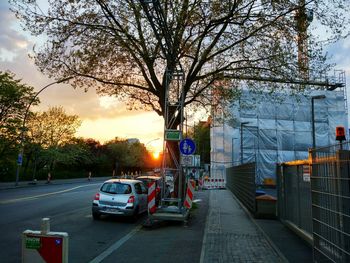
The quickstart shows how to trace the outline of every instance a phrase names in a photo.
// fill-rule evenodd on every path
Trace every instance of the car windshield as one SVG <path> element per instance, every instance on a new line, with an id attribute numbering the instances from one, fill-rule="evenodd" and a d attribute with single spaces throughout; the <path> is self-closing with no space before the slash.
<path id="1" fill-rule="evenodd" d="M 159 188 L 160 186 L 161 188 L 162 182 L 160 179 L 144 178 L 138 179 L 140 178 L 137 179 L 141 181 L 142 181 L 146 187 L 149 187 L 149 184 L 153 182 L 156 182 L 156 184 Z"/>
<path id="2" fill-rule="evenodd" d="M 131 186 L 127 184 L 119 183 L 106 183 L 101 187 L 101 191 L 106 193 L 115 194 L 130 194 L 131 192 Z"/>

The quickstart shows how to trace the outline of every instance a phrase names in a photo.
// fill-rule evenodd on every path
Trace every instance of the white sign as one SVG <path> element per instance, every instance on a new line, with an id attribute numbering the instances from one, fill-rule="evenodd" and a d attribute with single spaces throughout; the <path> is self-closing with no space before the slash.
<path id="1" fill-rule="evenodd" d="M 194 158 L 194 156 L 192 155 L 181 155 L 181 165 L 184 166 L 193 166 Z"/>
<path id="2" fill-rule="evenodd" d="M 200 155 L 194 155 L 194 162 L 193 166 L 198 167 L 200 167 Z"/>
<path id="3" fill-rule="evenodd" d="M 303 165 L 303 181 L 308 182 L 310 182 L 310 167 L 307 165 Z"/>

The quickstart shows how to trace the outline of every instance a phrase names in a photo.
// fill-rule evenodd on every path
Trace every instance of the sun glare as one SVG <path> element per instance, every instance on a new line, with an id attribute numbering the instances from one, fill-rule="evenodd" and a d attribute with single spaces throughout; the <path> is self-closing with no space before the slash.
<path id="1" fill-rule="evenodd" d="M 155 159 L 158 159 L 160 155 L 160 153 L 156 151 L 152 153 L 153 155 L 154 160 Z"/>

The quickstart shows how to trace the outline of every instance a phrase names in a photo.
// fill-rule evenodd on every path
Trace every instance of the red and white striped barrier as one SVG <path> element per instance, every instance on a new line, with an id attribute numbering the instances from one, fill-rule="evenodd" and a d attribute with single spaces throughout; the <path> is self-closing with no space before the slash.
<path id="1" fill-rule="evenodd" d="M 198 186 L 199 190 L 202 190 L 203 188 L 203 181 L 204 179 L 203 178 L 199 178 L 198 182 Z"/>
<path id="2" fill-rule="evenodd" d="M 219 188 L 222 188 L 220 189 L 225 188 L 225 182 L 223 178 L 222 178 L 220 179 L 219 180 Z"/>
<path id="3" fill-rule="evenodd" d="M 150 214 L 153 214 L 156 210 L 156 205 L 155 201 L 156 197 L 156 182 L 150 182 L 148 185 L 148 210 Z"/>
<path id="4" fill-rule="evenodd" d="M 195 182 L 191 180 L 189 181 L 188 182 L 186 194 L 186 197 L 184 202 L 184 206 L 189 209 L 192 207 L 193 193 L 194 195 Z"/>
<path id="5" fill-rule="evenodd" d="M 222 178 L 209 178 L 204 181 L 203 189 L 224 189 L 226 188 L 225 184 L 225 180 Z"/>

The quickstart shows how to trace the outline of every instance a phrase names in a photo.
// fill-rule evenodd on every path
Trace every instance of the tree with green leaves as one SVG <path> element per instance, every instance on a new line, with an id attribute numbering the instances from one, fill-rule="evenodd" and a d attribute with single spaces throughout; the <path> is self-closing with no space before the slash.
<path id="1" fill-rule="evenodd" d="M 72 146 L 72 141 L 74 138 L 77 128 L 82 124 L 77 115 L 68 115 L 62 107 L 51 107 L 46 111 L 33 113 L 28 120 L 27 125 L 27 137 L 28 137 L 25 150 L 27 154 L 27 163 L 28 163 L 32 155 L 36 156 L 34 162 L 38 162 L 37 158 L 41 158 L 43 164 L 49 167 L 49 171 L 52 171 L 56 162 L 63 162 L 67 163 L 72 162 L 84 152 L 82 147 L 68 147 L 68 145 Z M 30 146 L 40 146 L 40 155 L 39 157 L 32 151 L 38 148 Z M 69 151 L 66 149 L 72 149 Z"/>
<path id="2" fill-rule="evenodd" d="M 27 107 L 32 100 L 34 105 L 39 103 L 39 99 L 34 99 L 35 93 L 34 88 L 22 83 L 20 79 L 15 79 L 15 75 L 13 73 L 0 71 L 0 176 L 8 176 L 12 171 L 13 166 L 16 159 L 16 156 L 19 145 L 20 134 L 22 131 L 22 126 L 23 120 Z"/>
<path id="3" fill-rule="evenodd" d="M 136 169 L 136 168 L 140 169 L 145 166 L 147 159 L 149 156 L 147 150 L 144 145 L 139 142 L 131 142 L 127 140 L 123 139 L 116 138 L 110 141 L 105 144 L 109 154 L 111 162 L 111 166 L 113 169 L 117 169 L 116 173 L 120 173 L 124 169 Z"/>
<path id="4" fill-rule="evenodd" d="M 192 129 L 193 134 L 189 134 L 194 140 L 196 144 L 196 154 L 200 155 L 201 161 L 201 165 L 207 164 L 210 163 L 210 122 L 202 122 L 202 121 L 194 125 L 193 130 Z"/>
<path id="5" fill-rule="evenodd" d="M 14 74 L 7 72 L 0 72 L 0 155 L 3 155 L 5 150 L 10 146 L 12 146 L 18 142 L 19 136 L 22 126 L 23 119 L 28 105 L 33 99 L 35 94 L 34 88 L 21 83 L 21 80 L 16 80 Z M 36 99 L 33 104 L 37 104 L 40 100 Z"/>

